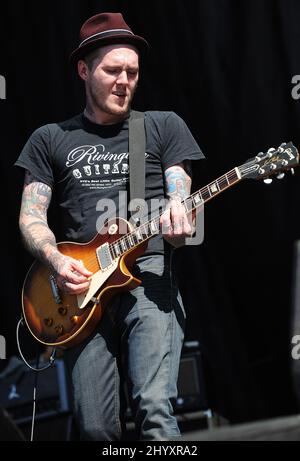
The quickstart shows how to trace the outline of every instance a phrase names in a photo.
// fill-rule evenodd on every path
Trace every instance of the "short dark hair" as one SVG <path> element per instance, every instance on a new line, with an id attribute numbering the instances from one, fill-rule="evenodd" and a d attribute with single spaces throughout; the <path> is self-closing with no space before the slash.
<path id="1" fill-rule="evenodd" d="M 83 59 L 87 65 L 89 70 L 91 70 L 93 66 L 95 60 L 99 55 L 100 48 L 98 48 L 94 50 L 86 55 Z"/>

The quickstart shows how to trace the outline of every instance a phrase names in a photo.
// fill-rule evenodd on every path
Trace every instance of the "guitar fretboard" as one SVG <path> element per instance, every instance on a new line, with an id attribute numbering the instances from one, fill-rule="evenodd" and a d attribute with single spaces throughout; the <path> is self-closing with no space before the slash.
<path id="1" fill-rule="evenodd" d="M 110 254 L 112 259 L 116 259 L 146 240 L 149 239 L 160 232 L 160 218 L 163 212 L 141 225 L 109 245 Z M 237 168 L 235 168 L 188 197 L 181 202 L 185 209 L 186 213 L 190 213 L 192 212 L 226 189 L 230 187 L 241 180 L 241 178 Z"/>

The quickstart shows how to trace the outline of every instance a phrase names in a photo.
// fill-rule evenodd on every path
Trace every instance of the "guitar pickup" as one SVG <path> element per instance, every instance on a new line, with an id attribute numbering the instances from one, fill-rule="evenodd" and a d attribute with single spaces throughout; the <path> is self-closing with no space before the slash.
<path id="1" fill-rule="evenodd" d="M 53 297 L 55 301 L 56 304 L 62 304 L 62 301 L 59 293 L 59 289 L 55 278 L 54 275 L 50 275 L 49 278 L 51 288 Z"/>
<path id="2" fill-rule="evenodd" d="M 96 252 L 99 264 L 101 269 L 104 270 L 108 268 L 112 264 L 112 260 L 109 248 L 109 244 L 107 243 L 106 243 L 97 248 Z"/>

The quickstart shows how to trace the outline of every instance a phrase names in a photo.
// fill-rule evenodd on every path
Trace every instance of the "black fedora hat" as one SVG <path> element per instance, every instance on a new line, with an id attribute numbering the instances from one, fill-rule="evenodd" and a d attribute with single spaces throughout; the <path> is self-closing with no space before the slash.
<path id="1" fill-rule="evenodd" d="M 86 55 L 97 48 L 111 44 L 117 44 L 122 43 L 135 46 L 141 54 L 145 54 L 149 47 L 147 41 L 143 38 L 134 34 L 130 28 L 126 23 L 121 13 L 100 13 L 88 19 L 82 26 L 80 32 L 80 45 L 70 54 L 70 63 L 75 64 Z"/>

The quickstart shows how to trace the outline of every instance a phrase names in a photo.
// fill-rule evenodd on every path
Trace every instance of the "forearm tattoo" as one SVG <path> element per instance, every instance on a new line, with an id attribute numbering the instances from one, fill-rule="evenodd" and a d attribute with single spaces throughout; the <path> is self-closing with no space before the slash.
<path id="1" fill-rule="evenodd" d="M 182 200 L 190 195 L 191 185 L 191 179 L 186 173 L 182 166 L 177 165 L 167 169 L 165 172 L 166 190 L 167 196 L 171 199 Z"/>
<path id="2" fill-rule="evenodd" d="M 25 245 L 32 255 L 48 264 L 52 264 L 51 260 L 59 253 L 56 247 L 56 240 L 54 234 L 50 229 L 47 222 L 47 211 L 51 200 L 52 192 L 50 187 L 34 178 L 29 172 L 26 171 L 19 222 L 22 237 Z"/>

